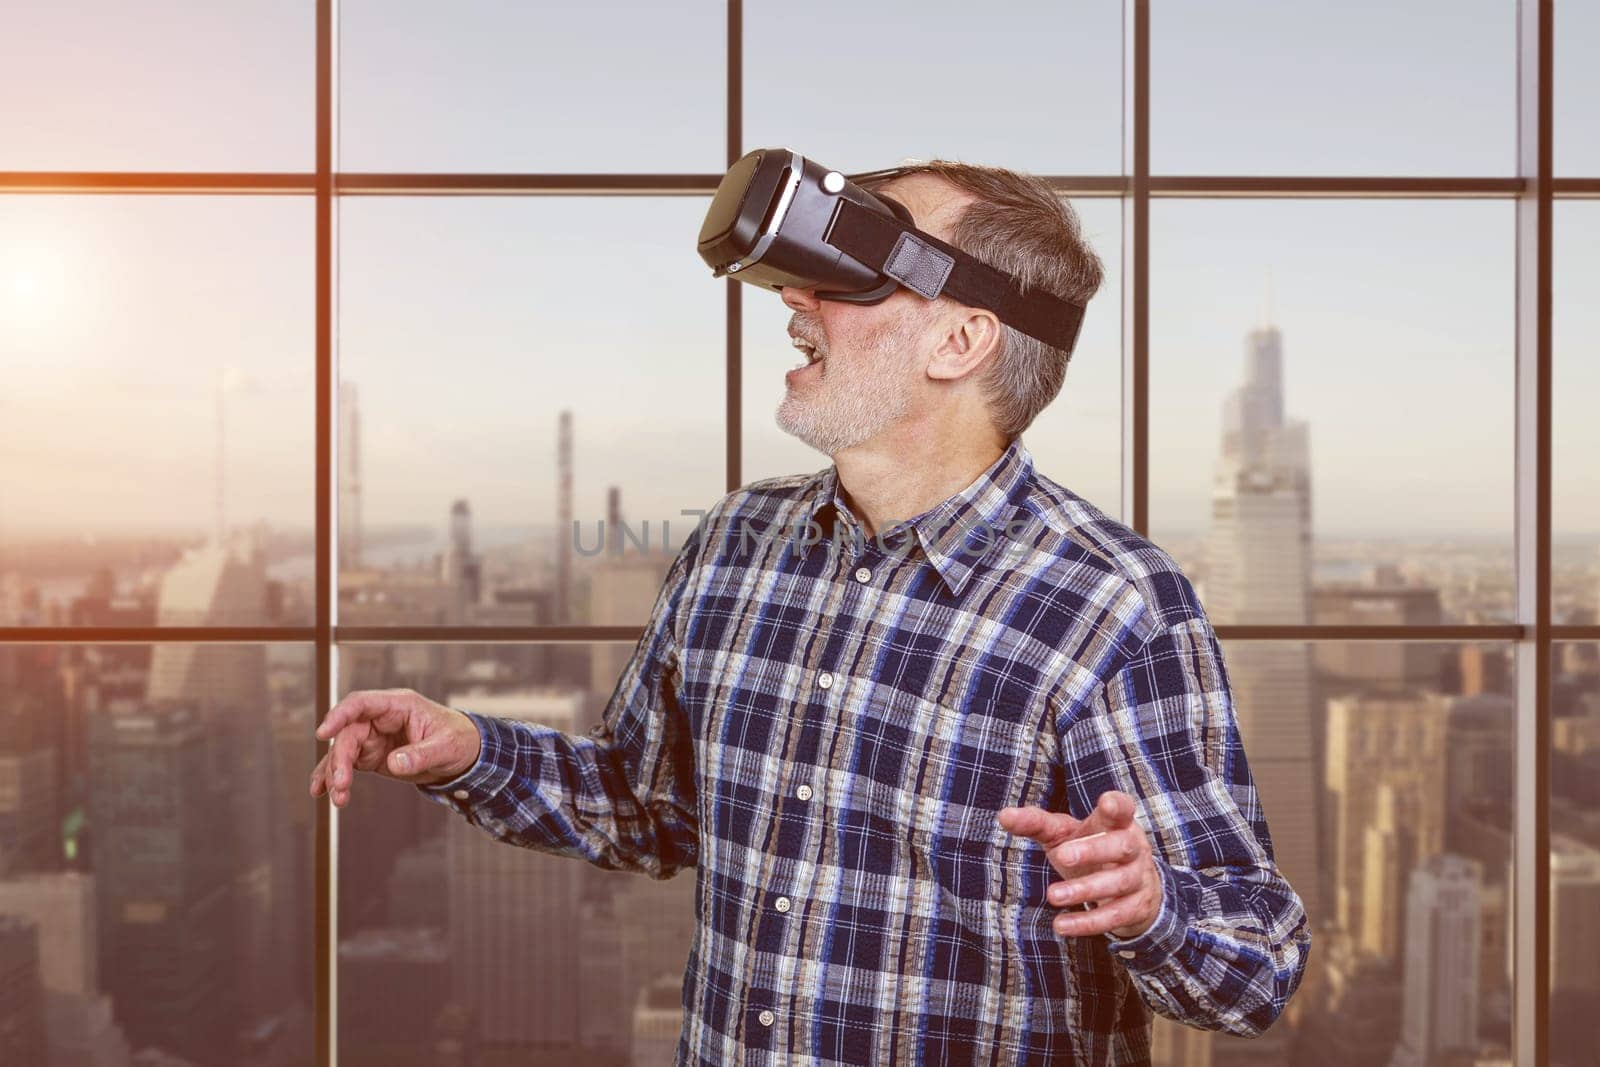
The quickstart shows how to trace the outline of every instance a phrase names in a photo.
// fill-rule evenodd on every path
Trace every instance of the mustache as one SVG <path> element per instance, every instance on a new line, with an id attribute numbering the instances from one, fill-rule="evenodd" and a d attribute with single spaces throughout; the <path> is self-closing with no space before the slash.
<path id="1" fill-rule="evenodd" d="M 788 325 L 789 332 L 805 339 L 820 347 L 825 342 L 820 317 L 814 313 L 802 312 L 797 312 L 792 315 Z"/>

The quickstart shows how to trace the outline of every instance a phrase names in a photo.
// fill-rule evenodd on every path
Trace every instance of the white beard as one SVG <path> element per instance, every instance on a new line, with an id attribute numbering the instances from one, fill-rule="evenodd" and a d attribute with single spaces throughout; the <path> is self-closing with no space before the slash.
<path id="1" fill-rule="evenodd" d="M 921 323 L 908 316 L 888 325 L 867 339 L 866 348 L 847 357 L 829 356 L 821 367 L 819 379 L 800 390 L 789 389 L 776 411 L 776 421 L 781 429 L 830 457 L 870 440 L 910 412 L 913 386 L 905 365 L 907 354 L 920 331 Z"/>

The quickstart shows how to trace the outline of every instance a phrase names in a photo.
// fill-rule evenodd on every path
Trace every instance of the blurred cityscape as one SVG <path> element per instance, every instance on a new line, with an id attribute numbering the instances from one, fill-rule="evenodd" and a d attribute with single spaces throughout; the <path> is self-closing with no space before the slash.
<path id="1" fill-rule="evenodd" d="M 318 754 L 312 650 L 307 645 L 0 646 L 0 1043 L 12 1063 L 63 1065 L 301 1064 L 312 1059 L 314 814 L 306 780 Z M 1306 978 L 1285 1019 L 1249 1042 L 1157 1022 L 1157 1062 L 1171 1066 L 1510 1063 L 1513 682 L 1510 644 L 1229 641 L 1224 650 L 1242 733 L 1283 869 L 1304 900 L 1317 932 Z M 671 1063 L 679 1032 L 683 972 L 695 919 L 692 877 L 655 882 L 497 843 L 405 786 L 367 776 L 338 816 L 338 1056 L 343 1064 L 651 1064 Z M 1311 427 L 1284 411 L 1282 332 L 1265 324 L 1246 335 L 1242 377 L 1225 402 L 1207 529 L 1160 540 L 1193 579 L 1213 624 L 1498 624 L 1514 615 L 1507 544 L 1314 541 Z M 359 387 L 345 383 L 339 398 L 338 622 L 342 625 L 642 625 L 693 516 L 630 516 L 618 487 L 579 493 L 573 482 L 573 413 L 559 416 L 554 521 L 517 530 L 475 531 L 470 500 L 456 500 L 435 528 L 369 528 L 363 521 Z M 219 483 L 216 527 L 198 543 L 109 537 L 0 545 L 0 626 L 207 626 L 311 623 L 314 586 L 310 534 L 226 523 Z M 1552 1063 L 1589 1063 L 1600 1036 L 1600 642 L 1555 647 L 1551 783 Z M 633 645 L 616 643 L 350 644 L 336 649 L 338 691 L 406 685 L 454 707 L 585 731 L 597 723 Z M 1600 616 L 1600 545 L 1557 545 L 1553 604 L 1556 623 L 1593 624 Z"/>

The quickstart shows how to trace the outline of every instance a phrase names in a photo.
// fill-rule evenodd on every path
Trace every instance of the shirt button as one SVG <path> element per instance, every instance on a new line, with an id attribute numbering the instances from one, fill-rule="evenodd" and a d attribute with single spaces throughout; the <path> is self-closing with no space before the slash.
<path id="1" fill-rule="evenodd" d="M 827 689 L 831 687 L 833 681 L 833 677 L 830 672 L 825 671 L 819 675 L 817 684 L 823 689 Z"/>
<path id="2" fill-rule="evenodd" d="M 775 1020 L 774 1014 L 769 1010 L 763 1010 L 758 1014 L 758 1019 L 762 1025 L 770 1027 Z"/>
<path id="3" fill-rule="evenodd" d="M 870 569 L 862 567 L 856 570 L 854 575 L 857 581 L 863 583 L 870 581 L 872 575 Z"/>
<path id="4" fill-rule="evenodd" d="M 1136 952 L 1133 950 L 1128 950 L 1119 950 L 1118 955 L 1124 958 L 1131 959 L 1136 956 Z"/>
<path id="5" fill-rule="evenodd" d="M 797 787 L 795 795 L 802 801 L 809 800 L 812 796 L 812 788 L 808 785 L 803 784 Z"/>
<path id="6" fill-rule="evenodd" d="M 468 799 L 469 795 L 468 791 L 465 789 L 455 789 L 452 795 L 459 800 L 464 800 Z"/>
<path id="7" fill-rule="evenodd" d="M 785 896 L 779 896 L 774 904 L 776 910 L 782 913 L 787 913 L 791 907 L 791 899 Z"/>

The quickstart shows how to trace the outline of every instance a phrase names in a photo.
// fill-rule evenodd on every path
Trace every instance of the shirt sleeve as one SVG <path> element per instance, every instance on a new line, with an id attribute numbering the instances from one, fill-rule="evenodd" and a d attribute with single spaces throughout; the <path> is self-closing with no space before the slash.
<path id="1" fill-rule="evenodd" d="M 1070 729 L 1066 740 L 1069 777 L 1081 768 L 1079 802 L 1090 808 L 1104 790 L 1116 788 L 1136 798 L 1136 818 L 1150 838 L 1163 889 L 1159 913 L 1147 931 L 1125 940 L 1106 933 L 1112 956 L 1124 965 L 1142 999 L 1156 1012 L 1190 1026 L 1254 1037 L 1267 1029 L 1279 1015 L 1302 978 L 1311 942 L 1303 903 L 1276 866 L 1268 827 L 1242 747 L 1220 646 L 1204 612 L 1160 627 L 1099 690 L 1100 706 Z"/>
<path id="2" fill-rule="evenodd" d="M 482 746 L 476 763 L 451 781 L 416 787 L 428 798 L 452 808 L 496 838 L 515 845 L 580 858 L 602 868 L 638 872 L 662 880 L 697 862 L 698 812 L 692 732 L 681 704 L 678 629 L 683 623 L 684 600 L 702 534 L 698 526 L 676 556 L 651 611 L 650 619 L 604 710 L 601 723 L 582 736 L 524 721 L 500 719 L 463 709 L 479 731 Z"/>

